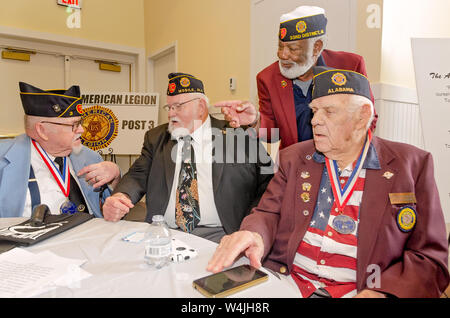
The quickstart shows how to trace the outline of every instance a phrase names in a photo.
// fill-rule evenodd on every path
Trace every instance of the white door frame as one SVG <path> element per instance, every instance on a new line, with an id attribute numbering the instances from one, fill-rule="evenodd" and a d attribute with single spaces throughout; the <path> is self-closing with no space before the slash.
<path id="1" fill-rule="evenodd" d="M 178 70 L 178 48 L 177 41 L 174 42 L 164 47 L 149 55 L 147 60 L 148 70 L 147 92 L 154 92 L 154 61 L 159 58 L 170 53 L 174 52 L 175 58 L 175 72 L 179 71 Z"/>
<path id="2" fill-rule="evenodd" d="M 145 48 L 138 48 L 103 42 L 43 32 L 16 28 L 4 26 L 0 26 L 0 37 L 6 38 L 8 42 L 14 44 L 14 40 L 27 41 L 31 41 L 38 46 L 38 49 L 44 51 L 57 52 L 57 54 L 83 57 L 88 58 L 98 58 L 98 52 L 101 51 L 104 57 L 113 60 L 117 60 L 117 55 L 122 55 L 122 60 L 118 61 L 119 62 L 131 64 L 134 75 L 134 80 L 132 80 L 132 90 L 138 92 L 145 92 Z M 128 55 L 129 57 L 123 62 L 123 55 Z M 29 49 L 36 49 L 35 47 Z"/>

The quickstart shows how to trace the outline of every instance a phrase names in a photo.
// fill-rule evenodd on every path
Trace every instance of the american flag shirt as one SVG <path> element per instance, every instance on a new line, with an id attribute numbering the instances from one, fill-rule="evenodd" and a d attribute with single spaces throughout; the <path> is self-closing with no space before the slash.
<path id="1" fill-rule="evenodd" d="M 366 169 L 381 169 L 375 148 L 370 144 L 366 158 L 356 183 L 355 189 L 342 213 L 351 217 L 356 223 L 356 227 L 351 234 L 341 234 L 332 227 L 334 217 L 340 214 L 337 210 L 327 168 L 323 170 L 317 201 L 311 221 L 307 231 L 297 249 L 291 274 L 303 297 L 309 297 L 317 288 L 325 288 L 333 298 L 346 297 L 353 297 L 356 293 L 357 246 L 359 215 L 359 208 L 363 195 Z M 341 188 L 345 186 L 353 170 L 355 163 L 339 172 L 339 181 Z M 312 156 L 316 162 L 325 164 L 325 157 L 317 152 Z"/>

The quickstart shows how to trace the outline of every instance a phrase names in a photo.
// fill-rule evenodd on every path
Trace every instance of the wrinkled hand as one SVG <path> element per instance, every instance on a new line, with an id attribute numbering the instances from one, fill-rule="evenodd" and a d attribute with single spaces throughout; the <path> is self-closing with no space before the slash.
<path id="1" fill-rule="evenodd" d="M 134 207 L 129 197 L 123 193 L 116 193 L 106 199 L 102 209 L 104 218 L 107 221 L 117 222 L 118 221 L 129 212 L 130 208 Z"/>
<path id="2" fill-rule="evenodd" d="M 246 257 L 250 259 L 250 265 L 256 268 L 261 267 L 261 261 L 264 251 L 264 244 L 261 236 L 257 232 L 243 231 L 237 231 L 230 235 L 227 235 L 223 237 L 213 256 L 209 262 L 206 270 L 216 273 L 221 271 L 225 268 L 231 266 L 237 257 L 244 251 Z"/>
<path id="3" fill-rule="evenodd" d="M 119 168 L 115 163 L 108 161 L 103 161 L 98 163 L 89 165 L 81 169 L 77 174 L 79 177 L 84 176 L 85 180 L 91 185 L 95 188 L 98 188 L 105 184 L 110 183 L 113 188 L 120 180 L 120 172 Z"/>
<path id="4" fill-rule="evenodd" d="M 386 298 L 386 294 L 382 293 L 376 291 L 365 289 L 366 290 L 362 290 L 361 292 L 354 296 L 354 298 Z"/>
<path id="5" fill-rule="evenodd" d="M 229 122 L 231 127 L 237 128 L 243 125 L 248 125 L 255 122 L 257 115 L 257 111 L 254 105 L 248 101 L 234 100 L 224 101 L 215 104 L 214 107 L 221 107 L 221 112 L 225 115 L 225 119 Z"/>

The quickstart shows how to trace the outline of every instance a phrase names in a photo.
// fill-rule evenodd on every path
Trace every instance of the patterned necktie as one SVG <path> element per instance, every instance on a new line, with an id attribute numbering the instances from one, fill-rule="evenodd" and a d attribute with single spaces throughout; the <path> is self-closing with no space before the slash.
<path id="1" fill-rule="evenodd" d="M 190 233 L 198 224 L 200 220 L 199 197 L 198 193 L 197 174 L 195 160 L 194 150 L 191 144 L 192 140 L 192 136 L 183 136 L 184 144 L 182 150 L 182 157 L 181 166 L 176 194 L 176 224 L 184 231 Z"/>
<path id="2" fill-rule="evenodd" d="M 88 212 L 86 203 L 85 202 L 83 195 L 76 181 L 73 177 L 71 173 L 70 175 L 70 185 L 69 200 L 74 203 L 77 207 L 78 211 L 83 212 Z M 56 157 L 54 161 L 59 165 L 59 169 L 62 173 L 63 167 L 63 158 L 61 157 Z M 68 165 L 68 160 L 67 163 Z"/>

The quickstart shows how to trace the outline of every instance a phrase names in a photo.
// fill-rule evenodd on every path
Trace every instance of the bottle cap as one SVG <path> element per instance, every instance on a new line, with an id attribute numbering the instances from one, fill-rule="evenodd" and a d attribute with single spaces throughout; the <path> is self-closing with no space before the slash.
<path id="1" fill-rule="evenodd" d="M 152 222 L 160 222 L 164 221 L 164 216 L 162 215 L 154 215 L 152 218 Z"/>

